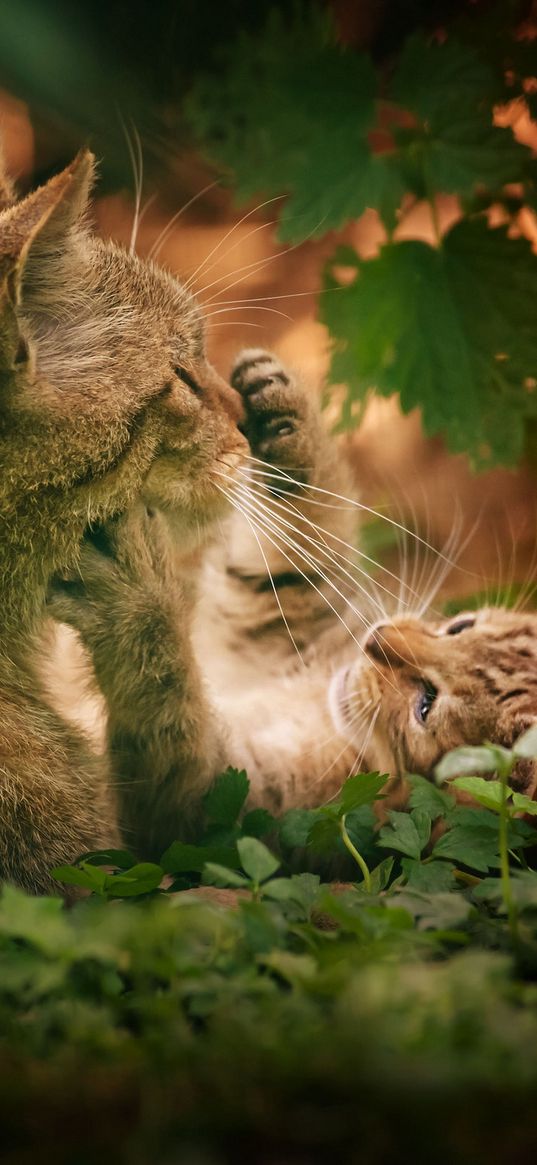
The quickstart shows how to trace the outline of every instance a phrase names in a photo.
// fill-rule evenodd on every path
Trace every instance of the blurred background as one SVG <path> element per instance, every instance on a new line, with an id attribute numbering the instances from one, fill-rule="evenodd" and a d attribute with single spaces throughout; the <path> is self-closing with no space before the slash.
<path id="1" fill-rule="evenodd" d="M 151 5 L 133 0 L 78 0 L 76 6 L 63 0 L 0 0 L 0 134 L 7 163 L 22 193 L 65 165 L 83 143 L 90 143 L 100 161 L 100 182 L 96 193 L 95 216 L 98 231 L 128 245 L 139 194 L 138 254 L 152 254 L 181 277 L 188 279 L 211 314 L 208 333 L 211 359 L 225 377 L 236 351 L 247 344 L 273 348 L 306 378 L 313 392 L 321 391 L 329 370 L 330 336 L 318 317 L 323 271 L 337 244 L 353 247 L 362 260 L 376 257 L 388 234 L 378 209 L 368 208 L 335 229 L 314 231 L 301 242 L 279 242 L 276 229 L 282 201 L 262 188 L 238 208 L 233 173 L 207 161 L 218 154 L 194 129 L 188 103 L 201 78 L 209 78 L 209 91 L 218 95 L 219 78 L 233 76 L 233 65 L 262 38 L 270 12 L 279 12 L 284 44 L 286 21 L 296 18 L 297 6 L 260 0 L 230 0 L 225 4 L 200 0 L 153 0 Z M 449 454 L 442 436 L 424 437 L 419 408 L 403 415 L 397 397 L 371 396 L 362 410 L 359 427 L 339 437 L 348 447 L 363 501 L 383 507 L 437 547 L 444 546 L 460 514 L 463 528 L 459 567 L 445 583 L 445 594 L 463 597 L 512 582 L 530 584 L 536 564 L 535 439 L 530 422 L 524 452 L 517 467 L 474 472 L 465 453 Z M 367 54 L 383 84 L 408 37 L 417 31 L 442 43 L 457 19 L 464 30 L 470 17 L 477 35 L 497 35 L 489 50 L 507 83 L 513 83 L 498 56 L 505 18 L 527 56 L 526 77 L 537 74 L 536 12 L 533 4 L 404 0 L 325 1 L 336 42 L 345 51 Z M 461 214 L 461 197 L 448 188 L 429 198 L 404 198 L 394 221 L 393 239 L 434 241 Z M 496 124 L 508 127 L 532 158 L 537 147 L 537 124 L 532 118 L 535 89 L 529 85 L 493 106 Z M 530 199 L 521 199 L 512 183 L 516 207 L 509 220 L 509 231 L 537 246 L 537 222 Z M 489 199 L 489 222 L 505 222 L 505 205 Z M 338 393 L 331 396 L 326 419 L 338 420 Z M 382 148 L 383 124 L 370 135 L 373 150 Z M 327 201 L 330 203 L 330 140 L 326 141 Z M 241 116 L 232 127 L 240 152 Z M 301 5 L 301 19 L 307 28 L 309 5 Z M 278 151 L 274 151 L 273 170 L 278 174 Z"/>

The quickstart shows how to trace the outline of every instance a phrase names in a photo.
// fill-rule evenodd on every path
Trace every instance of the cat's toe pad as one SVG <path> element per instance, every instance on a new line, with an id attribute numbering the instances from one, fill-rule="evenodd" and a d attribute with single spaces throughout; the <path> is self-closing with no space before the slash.
<path id="1" fill-rule="evenodd" d="M 300 412 L 299 405 L 303 394 L 297 387 L 294 379 L 274 354 L 260 349 L 246 349 L 239 354 L 231 373 L 231 382 L 234 388 L 242 394 L 247 413 L 279 413 Z"/>

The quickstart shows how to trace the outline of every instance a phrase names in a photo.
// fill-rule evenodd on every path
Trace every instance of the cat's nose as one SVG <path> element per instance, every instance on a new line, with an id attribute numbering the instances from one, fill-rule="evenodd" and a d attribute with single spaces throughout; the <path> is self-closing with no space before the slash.
<path id="1" fill-rule="evenodd" d="M 376 661 L 393 666 L 401 665 L 405 655 L 404 649 L 405 645 L 401 635 L 391 623 L 377 623 L 370 631 L 363 645 L 365 652 Z"/>
<path id="2" fill-rule="evenodd" d="M 363 644 L 363 648 L 367 654 L 382 660 L 386 658 L 385 648 L 383 648 L 383 641 L 382 632 L 387 625 L 384 623 L 380 623 L 372 628 Z"/>

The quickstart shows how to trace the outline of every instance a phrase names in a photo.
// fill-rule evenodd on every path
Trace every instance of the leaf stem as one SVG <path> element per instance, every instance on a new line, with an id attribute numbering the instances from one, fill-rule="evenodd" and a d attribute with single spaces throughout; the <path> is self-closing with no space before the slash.
<path id="1" fill-rule="evenodd" d="M 352 842 L 346 827 L 346 816 L 344 813 L 339 820 L 339 825 L 342 839 L 344 844 L 351 855 L 358 865 L 363 875 L 365 888 L 368 893 L 371 893 L 371 877 L 370 872 L 366 863 L 362 856 Z"/>

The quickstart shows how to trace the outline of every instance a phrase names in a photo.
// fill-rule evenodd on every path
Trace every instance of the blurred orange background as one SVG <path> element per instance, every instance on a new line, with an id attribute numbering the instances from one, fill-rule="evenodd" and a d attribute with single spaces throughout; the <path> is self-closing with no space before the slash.
<path id="1" fill-rule="evenodd" d="M 310 383 L 313 392 L 321 389 L 328 365 L 329 349 L 327 332 L 315 319 L 321 267 L 339 241 L 351 242 L 363 257 L 373 256 L 386 237 L 376 212 L 368 212 L 344 231 L 293 247 L 278 244 L 275 235 L 278 201 L 238 212 L 230 191 L 213 182 L 214 176 L 197 155 L 188 154 L 169 159 L 167 177 L 161 189 L 143 188 L 143 211 L 137 235 L 137 251 L 142 257 L 158 247 L 158 260 L 183 279 L 189 279 L 201 303 L 206 305 L 210 358 L 225 376 L 237 351 L 244 346 L 272 347 Z M 497 470 L 475 475 L 464 457 L 448 455 L 441 439 L 424 439 L 418 411 L 402 417 L 396 400 L 372 399 L 357 432 L 343 438 L 353 464 L 360 495 L 369 505 L 390 505 L 389 512 L 440 548 L 446 543 L 459 513 L 464 524 L 459 562 L 444 586 L 444 593 L 462 596 L 489 587 L 491 591 L 515 578 L 529 584 L 536 564 L 536 468 L 528 463 L 516 471 Z M 25 104 L 0 89 L 0 136 L 8 168 L 23 191 L 31 186 L 35 170 L 54 164 L 61 155 L 52 134 L 35 132 Z M 99 197 L 97 188 L 95 210 L 97 230 L 104 236 L 129 244 L 135 201 L 132 189 Z M 429 208 L 420 203 L 403 215 L 395 236 L 433 240 Z M 518 106 L 500 112 L 503 125 L 508 120 L 521 140 L 537 148 L 537 130 Z M 523 211 L 517 228 L 537 244 L 537 220 L 529 211 Z M 442 226 L 457 217 L 457 201 L 445 196 L 437 207 Z"/>

